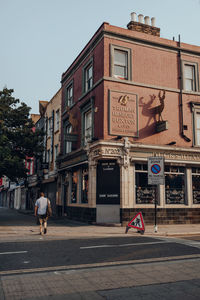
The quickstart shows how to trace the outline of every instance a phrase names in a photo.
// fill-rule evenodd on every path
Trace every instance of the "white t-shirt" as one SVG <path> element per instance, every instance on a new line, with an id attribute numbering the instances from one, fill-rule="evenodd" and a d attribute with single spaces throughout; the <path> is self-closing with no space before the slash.
<path id="1" fill-rule="evenodd" d="M 37 214 L 42 215 L 46 214 L 47 206 L 47 198 L 43 197 L 41 197 L 37 199 L 35 205 L 36 207 L 37 205 L 38 209 Z M 49 203 L 50 203 L 50 202 L 48 199 Z"/>

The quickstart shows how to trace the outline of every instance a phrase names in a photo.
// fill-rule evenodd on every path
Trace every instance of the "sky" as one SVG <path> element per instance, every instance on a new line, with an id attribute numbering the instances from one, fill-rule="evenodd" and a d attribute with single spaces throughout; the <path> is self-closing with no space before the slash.
<path id="1" fill-rule="evenodd" d="M 61 86 L 60 82 L 62 73 L 65 72 L 93 35 L 103 22 L 107 22 L 113 25 L 126 28 L 130 20 L 131 11 L 147 16 L 156 18 L 156 27 L 159 27 L 161 31 L 161 37 L 172 40 L 174 36 L 177 41 L 179 33 L 182 42 L 200 46 L 200 0 L 97 0 L 0 0 L 0 91 L 5 87 L 15 90 L 13 96 L 31 107 L 31 113 L 35 114 L 39 114 L 39 100 L 44 100 L 49 101 L 54 96 Z"/>

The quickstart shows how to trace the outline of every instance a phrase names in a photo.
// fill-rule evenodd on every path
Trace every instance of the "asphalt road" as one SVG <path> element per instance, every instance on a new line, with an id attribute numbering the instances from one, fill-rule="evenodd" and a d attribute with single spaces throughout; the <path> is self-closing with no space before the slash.
<path id="1" fill-rule="evenodd" d="M 47 241 L 44 240 L 31 242 L 18 242 L 0 243 L 0 271 L 17 270 L 27 269 L 56 267 L 63 266 L 89 264 L 95 264 L 104 262 L 113 262 L 137 260 L 155 258 L 159 258 L 189 255 L 200 254 L 200 248 L 191 246 L 171 239 L 162 239 L 138 236 L 140 237 L 122 237 L 111 238 L 67 240 Z"/>

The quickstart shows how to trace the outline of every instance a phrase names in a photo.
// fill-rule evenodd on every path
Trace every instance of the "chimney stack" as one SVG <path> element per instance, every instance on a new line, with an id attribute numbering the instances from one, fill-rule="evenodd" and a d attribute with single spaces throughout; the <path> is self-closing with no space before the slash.
<path id="1" fill-rule="evenodd" d="M 160 36 L 160 28 L 157 28 L 155 25 L 155 17 L 152 17 L 151 20 L 151 26 L 150 23 L 150 18 L 149 16 L 145 16 L 145 17 L 141 14 L 138 15 L 138 22 L 137 19 L 137 14 L 134 12 L 132 12 L 131 15 L 131 20 L 128 24 L 127 27 L 129 30 L 136 31 L 152 35 L 156 36 Z"/>

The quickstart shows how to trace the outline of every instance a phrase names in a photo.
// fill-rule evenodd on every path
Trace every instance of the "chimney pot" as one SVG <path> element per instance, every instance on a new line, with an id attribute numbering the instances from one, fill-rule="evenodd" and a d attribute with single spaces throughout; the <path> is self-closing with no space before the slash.
<path id="1" fill-rule="evenodd" d="M 150 20 L 149 16 L 145 16 L 144 19 L 146 25 L 150 25 Z"/>
<path id="2" fill-rule="evenodd" d="M 152 17 L 151 20 L 151 26 L 155 27 L 155 17 Z"/>
<path id="3" fill-rule="evenodd" d="M 139 23 L 143 23 L 143 17 L 145 17 L 141 14 L 139 14 L 138 17 L 138 21 Z"/>
<path id="4" fill-rule="evenodd" d="M 136 22 L 137 20 L 137 14 L 134 12 L 132 12 L 131 15 L 131 21 L 132 21 Z"/>

